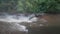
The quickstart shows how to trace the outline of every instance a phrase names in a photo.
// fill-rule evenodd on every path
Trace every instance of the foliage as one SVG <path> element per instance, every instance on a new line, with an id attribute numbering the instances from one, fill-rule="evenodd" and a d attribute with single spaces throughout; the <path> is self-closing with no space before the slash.
<path id="1" fill-rule="evenodd" d="M 20 10 L 24 11 L 24 12 L 29 12 L 29 13 L 40 13 L 40 12 L 48 12 L 48 13 L 59 13 L 60 12 L 60 0 L 25 0 L 24 3 L 23 2 L 18 4 L 19 6 L 21 6 L 20 9 L 18 8 Z M 21 5 L 19 5 L 19 4 L 21 4 Z M 20 1 L 21 2 L 21 0 Z M 21 5 L 22 5 L 22 6 Z M 21 9 L 22 8 L 22 9 Z M 23 9 L 24 8 L 24 9 Z"/>
<path id="2" fill-rule="evenodd" d="M 27 13 L 39 13 L 43 12 L 48 13 L 60 13 L 60 0 L 0 0 L 0 12 L 2 12 L 2 11 L 5 12 L 14 12 Z M 5 11 L 3 11 L 3 10 L 4 10 Z"/>
<path id="3" fill-rule="evenodd" d="M 10 13 L 15 11 L 16 9 L 17 1 L 15 0 L 0 0 L 0 12 L 9 12 Z"/>

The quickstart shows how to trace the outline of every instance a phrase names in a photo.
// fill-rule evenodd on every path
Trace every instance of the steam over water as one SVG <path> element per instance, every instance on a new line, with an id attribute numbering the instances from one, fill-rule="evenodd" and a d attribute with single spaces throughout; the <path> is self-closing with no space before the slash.
<path id="1" fill-rule="evenodd" d="M 3 26 L 4 27 L 6 28 L 7 31 L 7 28 L 12 31 L 19 30 L 19 31 L 28 32 L 28 29 L 26 29 L 26 26 L 20 24 L 19 23 L 25 22 L 25 23 L 31 23 L 37 21 L 37 18 L 36 17 L 34 17 L 36 15 L 32 14 L 32 15 L 25 16 L 24 14 L 19 14 L 19 15 L 10 15 L 10 14 L 5 14 L 3 15 L 4 14 L 0 15 L 0 21 L 1 21 L 0 23 L 3 22 L 4 23 L 4 25 L 2 25 L 1 27 Z M 33 17 L 32 19 L 29 18 Z M 8 25 L 8 23 L 11 25 Z M 5 25 L 7 25 L 6 27 Z M 8 26 L 8 27 L 7 27 Z"/>

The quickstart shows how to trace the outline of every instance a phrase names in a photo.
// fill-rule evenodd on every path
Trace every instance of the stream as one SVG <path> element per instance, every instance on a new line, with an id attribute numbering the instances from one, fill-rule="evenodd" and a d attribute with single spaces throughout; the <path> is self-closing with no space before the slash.
<path id="1" fill-rule="evenodd" d="M 60 22 L 59 20 L 59 15 L 45 15 L 43 17 L 39 16 L 39 17 L 36 17 L 35 14 L 30 14 L 26 16 L 25 14 L 18 14 L 17 16 L 16 14 L 7 14 L 7 13 L 3 14 L 0 15 L 0 34 L 54 34 L 60 32 L 58 31 L 60 27 L 56 27 L 56 24 L 59 24 L 59 23 L 55 23 L 55 22 Z M 58 18 L 56 18 L 58 16 Z M 55 25 L 54 27 L 53 25 Z M 51 33 L 49 33 L 50 31 Z M 57 29 L 58 29 L 58 30 Z M 57 31 L 57 32 L 56 31 Z M 54 32 L 55 32 L 55 33 Z"/>

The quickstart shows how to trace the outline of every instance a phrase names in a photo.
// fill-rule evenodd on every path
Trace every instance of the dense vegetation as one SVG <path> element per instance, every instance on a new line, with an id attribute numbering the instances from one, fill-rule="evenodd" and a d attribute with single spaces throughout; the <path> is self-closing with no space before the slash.
<path id="1" fill-rule="evenodd" d="M 60 0 L 0 0 L 0 12 L 11 12 L 9 13 L 13 12 L 11 13 L 19 12 L 22 13 L 20 12 L 25 13 L 42 13 L 40 12 L 47 13 L 60 13 Z"/>

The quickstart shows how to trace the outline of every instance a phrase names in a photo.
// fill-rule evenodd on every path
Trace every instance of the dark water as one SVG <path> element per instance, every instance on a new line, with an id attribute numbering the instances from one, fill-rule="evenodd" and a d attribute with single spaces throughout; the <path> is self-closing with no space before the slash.
<path id="1" fill-rule="evenodd" d="M 44 27 L 33 29 L 29 29 L 29 33 L 27 34 L 58 34 L 59 33 L 60 34 L 60 26 L 52 26 L 48 27 Z"/>

